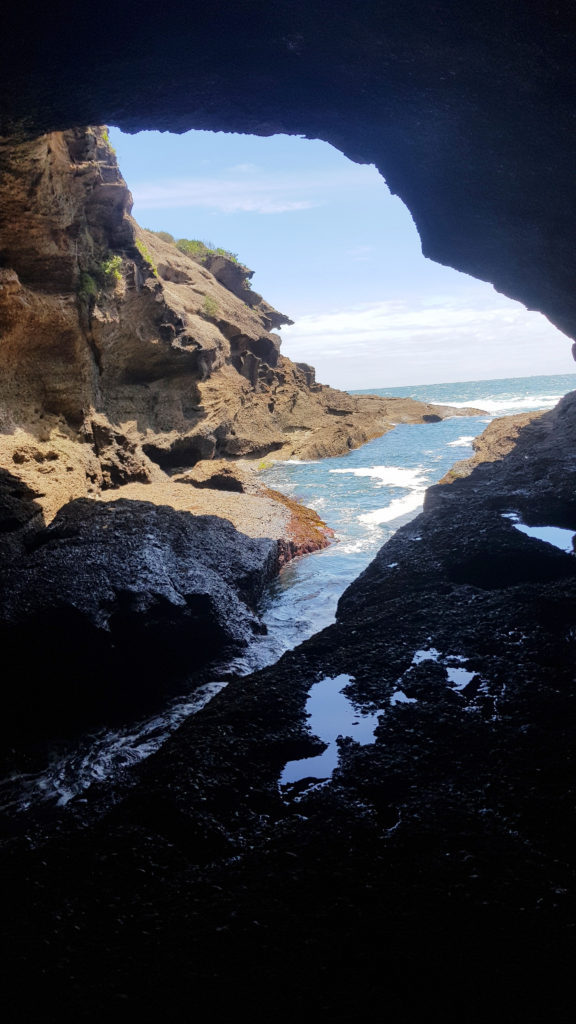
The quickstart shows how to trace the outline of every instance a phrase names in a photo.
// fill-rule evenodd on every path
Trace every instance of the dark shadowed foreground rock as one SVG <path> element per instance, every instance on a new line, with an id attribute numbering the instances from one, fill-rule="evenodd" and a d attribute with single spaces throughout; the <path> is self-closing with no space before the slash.
<path id="1" fill-rule="evenodd" d="M 50 526 L 35 533 L 28 541 L 28 551 L 5 570 L 0 587 L 0 633 L 5 664 L 12 667 L 3 694 L 5 728 L 18 726 L 31 735 L 97 718 L 112 708 L 128 707 L 137 713 L 150 696 L 174 688 L 176 676 L 206 663 L 216 655 L 237 652 L 261 626 L 253 608 L 265 584 L 276 571 L 279 554 L 276 538 L 251 538 L 237 531 L 229 521 L 215 516 L 199 516 L 146 502 L 120 500 L 104 503 L 81 498 L 64 506 Z"/>
<path id="2" fill-rule="evenodd" d="M 212 1020 L 231 1020 L 240 1004 L 251 1019 L 349 1021 L 381 1014 L 410 1024 L 436 1015 L 449 1022 L 571 1021 L 574 776 L 576 562 L 574 555 L 521 533 L 506 515 L 516 514 L 527 523 L 576 529 L 576 401 L 569 395 L 558 407 L 527 426 L 506 458 L 480 464 L 468 477 L 429 490 L 424 513 L 398 532 L 341 600 L 336 623 L 261 673 L 231 684 L 138 770 L 132 790 L 114 798 L 104 789 L 62 813 L 55 838 L 15 841 L 8 856 L 9 914 L 15 922 L 11 977 L 18 977 L 18 1010 L 32 978 L 49 1020 L 66 1006 L 70 1016 L 97 1022 L 119 1005 L 140 1019 L 181 1020 L 191 1005 L 209 1006 Z M 318 753 L 323 744 L 306 729 L 305 704 L 310 684 L 342 674 L 350 677 L 349 693 L 360 710 L 376 710 L 380 717 L 373 744 L 340 739 L 340 763 L 330 783 L 291 796 L 277 788 L 284 762 Z M 27 892 L 27 919 L 20 913 Z"/>

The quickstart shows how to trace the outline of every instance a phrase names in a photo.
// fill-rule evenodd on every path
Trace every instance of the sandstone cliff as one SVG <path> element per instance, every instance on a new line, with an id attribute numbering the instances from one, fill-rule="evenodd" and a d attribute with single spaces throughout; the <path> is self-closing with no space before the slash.
<path id="1" fill-rule="evenodd" d="M 282 357 L 276 328 L 289 322 L 250 287 L 250 270 L 218 251 L 188 255 L 154 233 L 141 230 L 130 216 L 131 197 L 103 128 L 85 128 L 43 136 L 29 142 L 0 141 L 0 551 L 6 563 L 0 589 L 0 631 L 8 663 L 17 667 L 22 684 L 6 695 L 7 729 L 44 732 L 90 721 L 117 703 L 139 709 L 147 692 L 171 690 L 175 674 L 247 643 L 257 625 L 257 602 L 269 577 L 290 557 L 326 545 L 329 533 L 315 514 L 253 484 L 241 468 L 233 472 L 221 459 L 331 455 L 342 453 L 392 428 L 395 422 L 432 420 L 467 411 L 403 400 L 349 395 L 316 383 L 313 368 Z"/>
<path id="2" fill-rule="evenodd" d="M 314 457 L 339 454 L 390 429 L 394 422 L 455 415 L 455 411 L 404 400 L 349 395 L 316 383 L 312 367 L 293 363 L 280 354 L 280 338 L 271 331 L 290 320 L 270 307 L 250 286 L 251 271 L 229 258 L 215 254 L 193 259 L 152 233 L 141 230 L 130 217 L 131 197 L 102 127 L 54 133 L 25 143 L 0 142 L 0 373 L 0 463 L 30 487 L 49 519 L 65 501 L 130 482 L 162 480 L 162 470 L 191 467 L 202 459 L 252 457 L 274 452 L 276 457 Z"/>

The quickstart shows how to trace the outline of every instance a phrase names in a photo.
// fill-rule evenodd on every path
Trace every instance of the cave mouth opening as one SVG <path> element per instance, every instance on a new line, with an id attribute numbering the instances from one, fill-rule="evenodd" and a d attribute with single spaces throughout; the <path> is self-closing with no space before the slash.
<path id="1" fill-rule="evenodd" d="M 423 257 L 418 232 L 407 206 L 390 192 L 375 166 L 355 163 L 326 142 L 281 134 L 268 137 L 193 130 L 181 135 L 148 131 L 128 135 L 113 126 L 108 133 L 122 173 L 134 197 L 133 215 L 142 227 L 178 239 L 198 240 L 211 248 L 224 250 L 255 271 L 255 289 L 296 323 L 282 331 L 283 355 L 316 366 L 317 379 L 344 391 L 573 372 L 567 339 L 544 316 L 495 291 L 491 284 Z"/>

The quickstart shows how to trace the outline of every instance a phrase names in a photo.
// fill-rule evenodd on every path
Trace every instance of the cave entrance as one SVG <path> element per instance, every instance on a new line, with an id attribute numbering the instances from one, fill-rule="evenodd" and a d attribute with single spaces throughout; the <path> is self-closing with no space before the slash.
<path id="1" fill-rule="evenodd" d="M 346 390 L 573 372 L 568 340 L 539 313 L 530 312 L 486 283 L 424 258 L 415 224 L 402 201 L 390 193 L 375 166 L 355 164 L 326 142 L 280 135 L 268 137 L 194 131 L 181 135 L 149 131 L 130 136 L 111 128 L 110 139 L 116 149 L 120 168 L 134 195 L 134 216 L 141 226 L 179 238 L 198 239 L 231 252 L 255 272 L 254 288 L 296 322 L 282 332 L 284 355 L 316 366 L 318 380 Z"/>

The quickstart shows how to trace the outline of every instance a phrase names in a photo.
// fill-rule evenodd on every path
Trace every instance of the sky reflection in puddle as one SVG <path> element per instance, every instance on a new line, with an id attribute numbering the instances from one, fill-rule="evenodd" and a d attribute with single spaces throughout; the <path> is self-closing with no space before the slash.
<path id="1" fill-rule="evenodd" d="M 505 513 L 503 517 L 509 519 L 516 529 L 528 536 L 545 542 L 551 544 L 566 553 L 574 554 L 574 538 L 576 535 L 573 530 L 552 526 L 528 526 L 522 523 L 516 513 Z"/>
<path id="2" fill-rule="evenodd" d="M 291 761 L 285 765 L 279 782 L 280 786 L 294 783 L 307 778 L 326 779 L 331 776 L 338 763 L 338 748 L 335 742 L 338 736 L 350 737 L 362 745 L 372 742 L 378 722 L 378 716 L 374 714 L 362 714 L 341 691 L 352 681 L 352 677 L 344 673 L 333 678 L 327 677 L 312 685 L 306 706 L 310 731 L 328 744 L 327 749 L 317 756 Z"/>

